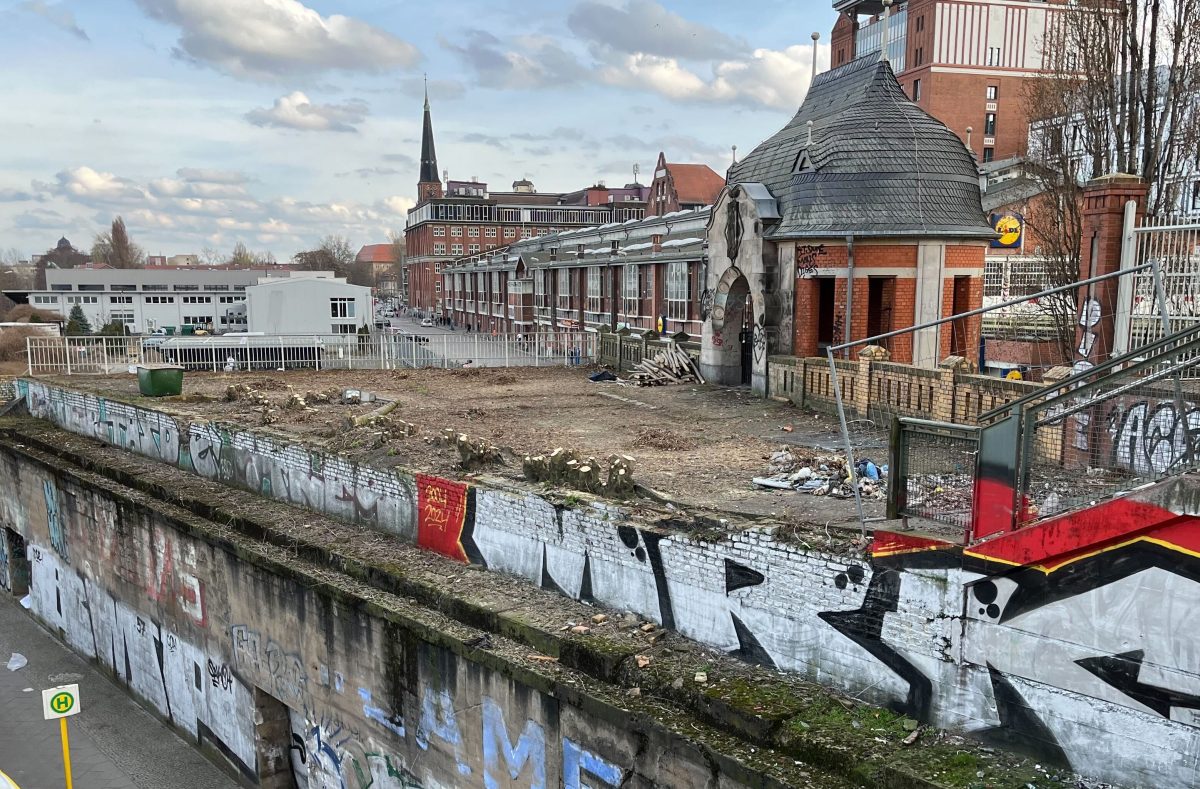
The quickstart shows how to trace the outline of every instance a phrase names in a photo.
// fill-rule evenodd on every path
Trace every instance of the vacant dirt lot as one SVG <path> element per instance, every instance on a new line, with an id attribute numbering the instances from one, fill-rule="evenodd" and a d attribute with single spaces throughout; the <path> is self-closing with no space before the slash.
<path id="1" fill-rule="evenodd" d="M 504 464 L 486 472 L 520 480 L 522 458 L 528 454 L 544 454 L 560 447 L 603 460 L 616 453 L 633 457 L 635 479 L 686 510 L 696 508 L 826 524 L 855 520 L 853 501 L 759 488 L 750 479 L 766 473 L 770 452 L 789 445 L 797 455 L 837 455 L 840 438 L 834 419 L 752 396 L 747 390 L 694 385 L 645 388 L 587 381 L 591 369 L 526 368 L 348 372 L 186 373 L 184 396 L 154 402 L 196 416 L 261 427 L 264 417 L 247 401 L 225 402 L 225 391 L 232 384 L 245 383 L 268 396 L 279 420 L 272 427 L 380 466 L 394 465 L 451 476 L 464 476 L 456 449 L 428 441 L 446 428 L 491 442 L 503 450 Z M 421 432 L 415 437 L 391 438 L 381 444 L 370 428 L 347 429 L 346 415 L 365 413 L 378 405 L 317 404 L 307 411 L 284 410 L 290 387 L 297 394 L 358 388 L 399 404 L 391 416 L 415 424 Z M 59 379 L 60 384 L 140 401 L 133 376 Z M 868 502 L 868 515 L 882 514 L 881 502 Z"/>

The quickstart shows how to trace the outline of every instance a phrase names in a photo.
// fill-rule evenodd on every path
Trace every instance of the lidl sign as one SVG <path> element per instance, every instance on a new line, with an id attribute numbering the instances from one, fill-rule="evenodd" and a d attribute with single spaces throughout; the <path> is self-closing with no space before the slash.
<path id="1" fill-rule="evenodd" d="M 990 217 L 991 225 L 1000 237 L 992 240 L 990 244 L 992 248 L 1017 248 L 1021 246 L 1023 239 L 1024 217 L 1014 212 L 1006 212 L 998 214 L 994 214 Z"/>

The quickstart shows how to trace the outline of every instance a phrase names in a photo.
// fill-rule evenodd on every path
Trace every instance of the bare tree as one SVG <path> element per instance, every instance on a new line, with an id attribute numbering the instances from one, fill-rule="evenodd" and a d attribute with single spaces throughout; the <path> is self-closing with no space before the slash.
<path id="1" fill-rule="evenodd" d="M 372 267 L 369 261 L 357 261 L 350 241 L 343 236 L 330 235 L 323 238 L 315 249 L 298 252 L 293 257 L 294 264 L 302 270 L 319 271 L 333 271 L 337 277 L 345 277 L 352 284 L 371 286 L 375 283 Z"/>
<path id="2" fill-rule="evenodd" d="M 200 262 L 206 265 L 214 266 L 223 264 L 227 262 L 226 256 L 221 251 L 214 247 L 210 246 L 205 246 L 198 255 Z"/>
<path id="3" fill-rule="evenodd" d="M 248 249 L 244 242 L 238 240 L 229 258 L 229 263 L 237 267 L 245 268 L 272 265 L 276 263 L 274 255 L 270 252 L 254 252 Z"/>
<path id="4" fill-rule="evenodd" d="M 11 247 L 0 253 L 0 265 L 7 266 L 14 266 L 19 265 L 22 261 L 22 256 L 20 250 L 15 247 Z"/>
<path id="5" fill-rule="evenodd" d="M 392 262 L 392 274 L 399 288 L 403 280 L 403 269 L 406 259 L 406 240 L 403 232 L 397 231 L 391 231 L 389 234 L 389 240 L 391 244 Z"/>
<path id="6" fill-rule="evenodd" d="M 1027 173 L 1043 191 L 1024 206 L 1027 233 L 1036 240 L 1052 288 L 1079 281 L 1082 249 L 1082 186 L 1090 178 L 1115 173 L 1137 174 L 1151 185 L 1146 212 L 1152 215 L 1167 214 L 1179 207 L 1181 186 L 1195 164 L 1200 140 L 1200 5 L 1190 0 L 1075 0 L 1068 8 L 1052 15 L 1044 47 L 1053 71 L 1026 83 L 1026 101 L 1032 125 L 1026 157 Z M 1039 301 L 1038 308 L 1053 324 L 1064 359 L 1073 356 L 1077 293 L 1072 290 Z"/>
<path id="7" fill-rule="evenodd" d="M 130 240 L 123 218 L 118 216 L 113 221 L 109 232 L 98 234 L 93 243 L 91 255 L 93 262 L 106 264 L 113 268 L 123 269 L 142 268 L 146 257 L 141 248 Z"/>

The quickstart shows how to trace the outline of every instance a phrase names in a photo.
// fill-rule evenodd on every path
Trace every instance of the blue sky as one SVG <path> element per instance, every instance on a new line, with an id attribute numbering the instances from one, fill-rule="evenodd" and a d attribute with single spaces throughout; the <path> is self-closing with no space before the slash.
<path id="1" fill-rule="evenodd" d="M 0 127 L 0 249 L 27 258 L 66 235 L 81 249 L 119 213 L 135 239 L 153 255 L 230 249 L 238 240 L 283 259 L 330 233 L 348 236 L 355 245 L 386 241 L 388 230 L 400 230 L 415 193 L 420 130 L 422 74 L 428 74 L 440 166 L 454 178 L 478 177 L 498 190 L 526 176 L 542 191 L 569 190 L 601 179 L 611 184 L 629 181 L 635 161 L 647 181 L 660 148 L 674 161 L 703 161 L 723 172 L 735 144 L 743 154 L 786 122 L 803 96 L 811 71 L 811 31 L 821 31 L 817 68 L 828 68 L 827 39 L 835 16 L 827 0 L 753 0 L 746 2 L 623 0 L 349 0 L 0 0 L 0 93 L 5 99 Z"/>

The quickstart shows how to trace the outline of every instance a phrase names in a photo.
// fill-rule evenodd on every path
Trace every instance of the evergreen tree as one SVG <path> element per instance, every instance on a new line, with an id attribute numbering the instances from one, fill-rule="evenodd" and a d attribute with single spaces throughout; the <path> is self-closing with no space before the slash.
<path id="1" fill-rule="evenodd" d="M 75 336 L 88 335 L 92 334 L 92 329 L 88 320 L 81 307 L 82 306 L 76 305 L 70 311 L 65 330 L 66 335 L 71 336 Z"/>

